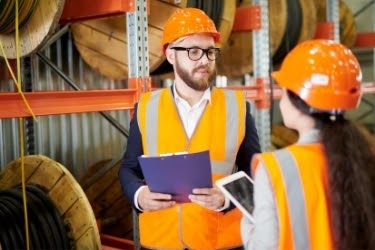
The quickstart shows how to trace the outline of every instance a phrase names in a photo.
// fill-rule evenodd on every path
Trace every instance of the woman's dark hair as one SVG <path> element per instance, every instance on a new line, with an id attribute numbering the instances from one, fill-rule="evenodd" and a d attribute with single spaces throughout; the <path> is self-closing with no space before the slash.
<path id="1" fill-rule="evenodd" d="M 328 170 L 330 213 L 331 225 L 335 249 L 374 249 L 375 245 L 375 148 L 372 135 L 363 128 L 351 121 L 344 118 L 343 114 L 333 115 L 327 112 L 320 112 L 312 110 L 305 102 L 294 93 L 288 90 L 288 96 L 294 106 L 303 112 L 312 116 L 315 120 L 316 127 L 321 130 L 321 141 L 324 146 L 328 165 Z"/>

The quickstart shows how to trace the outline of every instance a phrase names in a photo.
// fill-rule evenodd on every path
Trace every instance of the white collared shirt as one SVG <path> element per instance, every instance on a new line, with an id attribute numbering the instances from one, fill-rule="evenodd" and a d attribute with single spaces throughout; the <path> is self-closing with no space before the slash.
<path id="1" fill-rule="evenodd" d="M 204 93 L 202 97 L 197 103 L 192 106 L 177 93 L 176 88 L 176 84 L 173 85 L 174 98 L 176 105 L 177 108 L 188 138 L 190 138 L 191 137 L 206 106 L 211 100 L 211 91 L 209 87 Z"/>

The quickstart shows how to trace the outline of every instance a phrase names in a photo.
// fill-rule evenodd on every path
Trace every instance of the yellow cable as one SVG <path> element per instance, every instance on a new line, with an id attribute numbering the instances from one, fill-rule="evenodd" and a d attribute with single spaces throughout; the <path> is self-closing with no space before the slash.
<path id="1" fill-rule="evenodd" d="M 22 184 L 22 194 L 24 206 L 25 225 L 26 245 L 26 249 L 28 250 L 30 249 L 29 234 L 28 220 L 27 205 L 26 188 L 25 179 L 25 175 L 24 156 L 24 146 L 23 148 L 24 142 L 24 134 L 23 117 L 19 118 L 19 126 L 20 142 L 21 160 L 21 164 Z"/>
<path id="2" fill-rule="evenodd" d="M 26 247 L 27 250 L 29 250 L 30 249 L 28 220 L 27 205 L 26 188 L 25 181 L 25 177 L 24 154 L 24 136 L 23 121 L 23 117 L 19 118 L 19 125 L 20 143 L 21 159 L 22 185 L 23 201 L 24 207 L 25 225 Z M 21 72 L 20 61 L 19 40 L 18 17 L 18 0 L 16 0 L 15 17 L 15 37 L 16 45 L 17 71 L 17 75 L 18 91 L 22 93 L 22 89 L 20 88 L 21 84 Z"/>

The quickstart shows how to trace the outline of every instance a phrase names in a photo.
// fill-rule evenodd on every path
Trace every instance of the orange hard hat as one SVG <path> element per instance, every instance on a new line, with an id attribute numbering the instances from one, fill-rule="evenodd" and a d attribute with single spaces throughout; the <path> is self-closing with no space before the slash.
<path id="1" fill-rule="evenodd" d="M 362 76 L 360 66 L 355 56 L 350 50 L 340 43 L 330 40 L 317 39 L 303 42 L 299 44 L 292 49 L 285 58 L 279 71 L 275 71 L 271 75 L 281 87 L 288 89 L 296 94 L 310 106 L 315 109 L 331 111 L 352 109 L 358 106 L 361 96 L 361 84 Z"/>
<path id="2" fill-rule="evenodd" d="M 220 38 L 220 33 L 216 29 L 214 22 L 201 10 L 196 8 L 182 8 L 177 10 L 170 16 L 165 25 L 163 35 L 162 43 L 162 47 L 164 54 L 168 44 L 175 41 L 179 38 L 189 35 L 200 33 L 207 33 L 213 37 L 216 43 Z"/>

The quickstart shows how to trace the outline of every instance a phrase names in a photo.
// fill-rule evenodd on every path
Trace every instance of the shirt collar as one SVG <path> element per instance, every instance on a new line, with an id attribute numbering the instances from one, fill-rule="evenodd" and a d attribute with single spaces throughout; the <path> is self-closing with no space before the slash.
<path id="1" fill-rule="evenodd" d="M 314 128 L 302 134 L 299 138 L 297 142 L 297 144 L 306 144 L 318 142 L 320 141 L 320 130 Z"/>
<path id="2" fill-rule="evenodd" d="M 202 104 L 203 102 L 207 101 L 207 103 L 210 103 L 211 101 L 211 88 L 208 88 L 208 89 L 204 91 L 204 93 L 201 98 L 196 105 L 193 106 L 198 106 Z M 173 92 L 174 99 L 176 103 L 181 102 L 186 102 L 178 93 L 176 89 L 176 84 L 174 83 L 172 88 Z"/>

